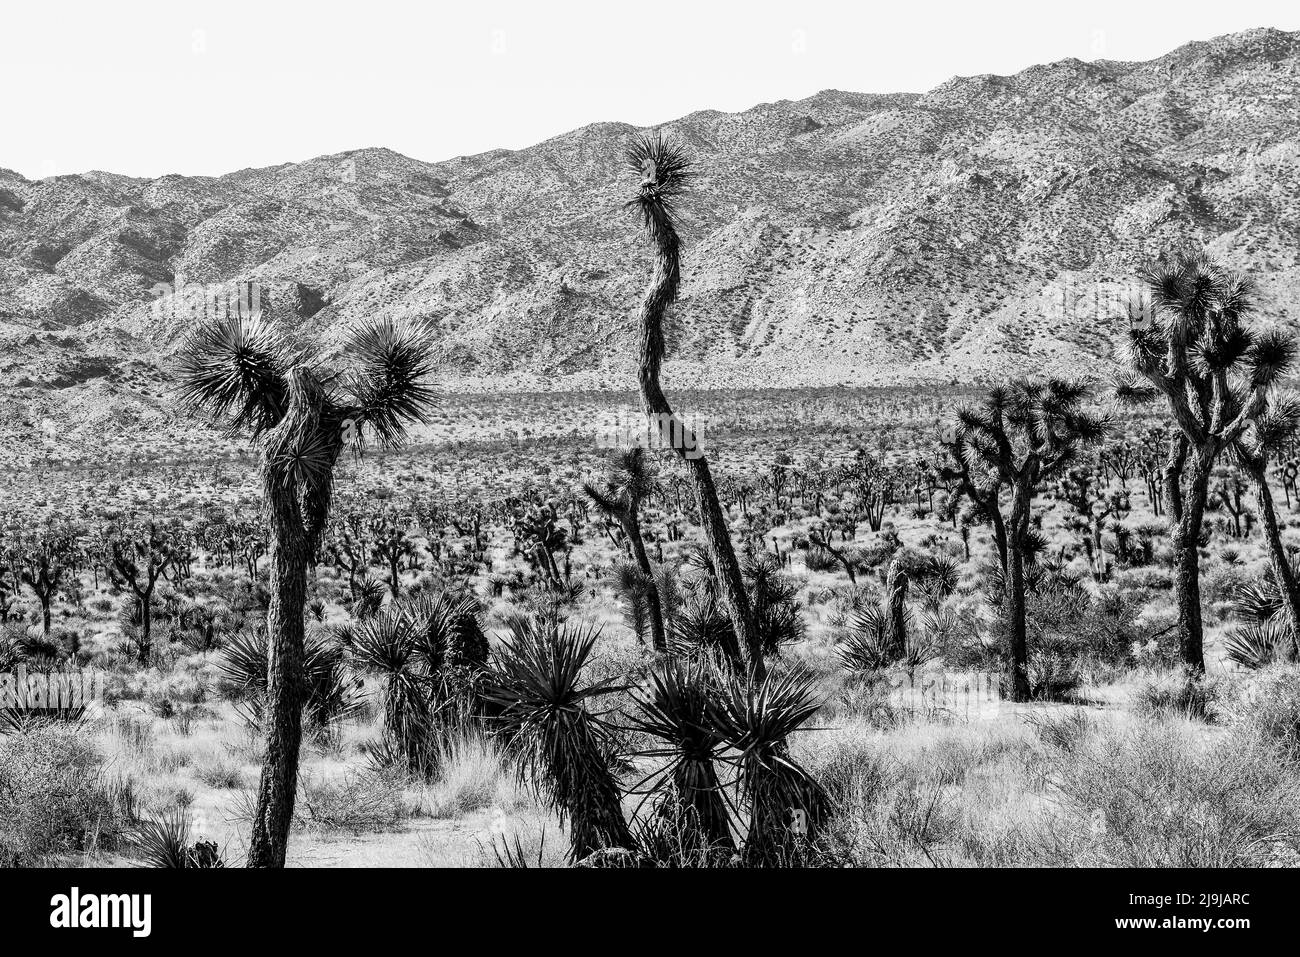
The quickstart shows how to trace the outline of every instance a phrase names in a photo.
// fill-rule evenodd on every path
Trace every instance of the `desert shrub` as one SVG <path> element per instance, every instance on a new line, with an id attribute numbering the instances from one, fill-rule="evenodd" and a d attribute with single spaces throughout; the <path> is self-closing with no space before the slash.
<path id="1" fill-rule="evenodd" d="M 174 806 L 163 813 L 140 822 L 131 835 L 131 843 L 143 866 L 157 868 L 221 869 L 227 866 L 215 842 L 205 840 L 190 844 L 191 828 L 188 812 L 183 806 Z"/>
<path id="2" fill-rule="evenodd" d="M 867 607 L 877 605 L 882 597 L 879 588 L 869 583 L 865 585 L 851 585 L 833 589 L 826 599 L 828 606 L 825 622 L 832 627 L 841 627 L 847 624 L 849 617 L 855 612 Z"/>
<path id="3" fill-rule="evenodd" d="M 1048 756 L 1064 813 L 1056 832 L 1069 860 L 1085 866 L 1176 867 L 1197 868 L 1258 866 L 1300 863 L 1300 787 L 1292 770 L 1278 763 L 1275 750 L 1242 740 L 1197 741 L 1185 726 L 1173 724 L 1141 724 L 1124 729 L 1104 728 L 1077 747 Z"/>
<path id="4" fill-rule="evenodd" d="M 0 865 L 19 866 L 38 864 L 65 854 L 91 852 L 114 844 L 124 821 L 124 814 L 114 798 L 114 788 L 105 775 L 102 755 L 83 726 L 37 722 L 5 736 L 0 747 Z"/>
<path id="5" fill-rule="evenodd" d="M 513 806 L 523 802 L 522 792 L 518 791 L 514 770 L 496 740 L 479 731 L 467 730 L 449 736 L 439 743 L 438 771 L 436 780 L 427 788 L 425 798 L 429 812 L 434 817 L 456 817 L 494 806 Z"/>
<path id="6" fill-rule="evenodd" d="M 196 777 L 203 783 L 209 787 L 217 789 L 237 789 L 243 786 L 243 777 L 240 767 L 234 763 L 223 760 L 198 765 L 195 769 Z"/>
<path id="7" fill-rule="evenodd" d="M 1179 717 L 1206 723 L 1214 723 L 1220 716 L 1219 700 L 1220 694 L 1219 687 L 1212 679 L 1190 676 L 1179 673 L 1165 678 L 1148 680 L 1137 691 L 1135 704 L 1138 711 L 1158 718 Z"/>
<path id="8" fill-rule="evenodd" d="M 1300 669 L 1290 666 L 1271 670 L 1262 675 L 1260 682 L 1233 709 L 1234 728 L 1280 749 L 1287 760 L 1300 763 Z"/>
<path id="9" fill-rule="evenodd" d="M 402 799 L 403 778 L 398 773 L 367 771 L 349 773 L 338 779 L 303 782 L 295 814 L 296 822 L 303 826 L 325 830 L 346 831 L 356 834 L 381 832 L 394 829 L 405 817 L 406 811 Z"/>

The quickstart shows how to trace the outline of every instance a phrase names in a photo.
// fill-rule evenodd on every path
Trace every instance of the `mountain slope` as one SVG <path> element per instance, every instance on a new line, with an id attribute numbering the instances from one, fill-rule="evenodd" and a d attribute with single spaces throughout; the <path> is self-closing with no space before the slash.
<path id="1" fill-rule="evenodd" d="M 1009 76 L 958 77 L 927 93 L 880 96 L 831 91 L 731 114 L 703 111 L 663 126 L 689 144 L 700 173 L 686 216 L 685 282 L 672 336 L 666 383 L 708 386 L 969 381 L 1024 370 L 1105 368 L 1124 323 L 1113 320 L 1140 264 L 1165 248 L 1196 243 L 1258 276 L 1264 317 L 1294 324 L 1300 311 L 1300 34 L 1258 30 L 1187 45 L 1151 63 L 1061 61 Z M 445 375 L 455 389 L 624 388 L 631 380 L 632 320 L 649 257 L 623 204 L 633 183 L 620 161 L 633 126 L 600 122 L 524 149 L 426 163 L 374 148 L 214 178 L 170 176 L 148 181 L 99 172 L 34 181 L 0 170 L 0 379 L 8 387 L 9 429 L 35 429 L 44 417 L 88 441 L 146 422 L 165 427 L 167 364 L 210 285 L 257 282 L 266 311 L 313 340 L 332 344 L 361 317 L 391 313 L 430 323 L 439 333 Z"/>

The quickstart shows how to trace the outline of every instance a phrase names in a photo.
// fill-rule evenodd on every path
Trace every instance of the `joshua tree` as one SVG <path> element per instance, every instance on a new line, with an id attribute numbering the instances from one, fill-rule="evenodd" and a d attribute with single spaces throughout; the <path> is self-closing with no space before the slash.
<path id="1" fill-rule="evenodd" d="M 1026 564 L 1035 549 L 1031 531 L 1031 502 L 1039 485 L 1057 475 L 1070 463 L 1081 447 L 1102 441 L 1109 425 L 1103 418 L 1082 411 L 1081 404 L 1091 394 L 1088 385 L 1053 379 L 1042 382 L 1019 380 L 992 390 L 983 402 L 958 414 L 963 450 L 970 464 L 995 469 L 1012 494 L 1011 511 L 1007 520 L 1008 572 L 1004 591 L 1007 633 L 1007 691 L 1016 702 L 1030 698 L 1025 611 Z"/>
<path id="2" fill-rule="evenodd" d="M 10 553 L 12 564 L 11 568 L 14 579 L 30 588 L 41 606 L 43 635 L 48 636 L 51 628 L 51 609 L 53 600 L 71 567 L 77 548 L 76 538 L 69 529 L 51 525 L 33 538 L 19 541 Z"/>
<path id="3" fill-rule="evenodd" d="M 292 349 L 281 332 L 257 312 L 217 318 L 195 330 L 178 359 L 183 403 L 226 420 L 233 431 L 248 429 L 260 448 L 264 506 L 270 537 L 270 598 L 267 625 L 270 646 L 267 694 L 266 747 L 248 857 L 249 867 L 283 867 L 295 796 L 304 688 L 304 612 L 308 573 L 329 518 L 336 461 L 348 444 L 359 452 L 367 432 L 383 444 L 401 439 L 407 422 L 424 421 L 436 395 L 426 379 L 432 368 L 428 340 L 422 333 L 386 320 L 363 326 L 347 339 L 343 353 L 355 366 L 344 375 L 325 371 L 316 355 Z"/>
<path id="4" fill-rule="evenodd" d="M 660 385 L 660 370 L 665 352 L 664 321 L 678 294 L 681 277 L 680 241 L 677 230 L 676 203 L 685 191 L 692 171 L 682 147 L 658 135 L 637 140 L 628 151 L 627 162 L 640 178 L 638 192 L 629 205 L 637 209 L 655 249 L 654 270 L 640 309 L 640 345 L 639 386 L 647 418 L 657 430 L 662 443 L 670 445 L 683 461 L 695 491 L 705 541 L 713 567 L 720 601 L 730 617 L 737 639 L 748 654 L 750 673 L 760 678 L 766 670 L 740 568 L 708 463 L 699 447 L 697 435 L 674 413 Z"/>
<path id="5" fill-rule="evenodd" d="M 397 515 L 389 513 L 375 517 L 370 523 L 374 562 L 387 569 L 389 587 L 392 598 L 397 599 L 400 592 L 400 574 L 403 569 L 413 570 L 419 567 L 419 547 L 409 534 Z"/>
<path id="6" fill-rule="evenodd" d="M 1255 484 L 1257 504 L 1269 550 L 1272 571 L 1282 602 L 1282 609 L 1290 625 L 1293 657 L 1300 657 L 1300 590 L 1295 571 L 1283 545 L 1267 475 L 1270 456 L 1279 454 L 1300 426 L 1300 398 L 1289 395 L 1271 396 L 1264 409 L 1252 418 L 1249 429 L 1234 447 L 1238 460 Z"/>
<path id="7" fill-rule="evenodd" d="M 1269 390 L 1290 367 L 1296 351 L 1292 338 L 1280 330 L 1256 331 L 1245 325 L 1253 309 L 1252 285 L 1245 276 L 1229 271 L 1202 254 L 1182 253 L 1149 267 L 1143 277 L 1151 293 L 1152 310 L 1146 313 L 1130 306 L 1128 354 L 1133 373 L 1120 379 L 1116 390 L 1121 399 L 1140 403 L 1160 395 L 1169 406 L 1177 427 L 1170 439 L 1165 466 L 1165 510 L 1171 525 L 1182 662 L 1193 673 L 1204 673 L 1203 635 L 1199 575 L 1199 548 L 1211 477 L 1219 455 L 1239 441 L 1251 422 L 1265 407 Z"/>
<path id="8" fill-rule="evenodd" d="M 640 526 L 640 505 L 653 490 L 655 482 L 653 470 L 647 462 L 642 447 L 617 451 L 611 458 L 605 475 L 599 484 L 584 482 L 583 489 L 601 512 L 619 523 L 641 574 L 653 646 L 656 651 L 663 652 L 667 650 L 664 619 L 655 584 L 654 572 L 645 549 Z"/>
<path id="9" fill-rule="evenodd" d="M 146 528 L 132 530 L 124 528 L 115 530 L 108 539 L 108 560 L 107 567 L 111 580 L 120 588 L 126 587 L 135 597 L 140 611 L 140 625 L 138 657 L 141 664 L 147 663 L 152 649 L 152 604 L 157 581 L 166 574 L 176 557 L 174 535 L 150 522 Z"/>

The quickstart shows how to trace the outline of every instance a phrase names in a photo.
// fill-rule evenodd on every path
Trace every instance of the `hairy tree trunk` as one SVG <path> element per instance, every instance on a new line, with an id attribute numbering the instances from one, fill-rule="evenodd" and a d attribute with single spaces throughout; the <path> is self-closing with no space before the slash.
<path id="1" fill-rule="evenodd" d="M 909 582 L 908 577 L 895 560 L 891 563 L 888 574 L 886 588 L 887 615 L 890 656 L 895 661 L 902 659 L 906 652 L 906 600 Z"/>
<path id="2" fill-rule="evenodd" d="M 294 492 L 268 484 L 265 491 L 271 522 L 270 575 L 270 601 L 268 613 L 268 678 L 264 719 L 266 736 L 264 757 L 248 857 L 248 867 L 284 867 L 295 800 L 301 735 L 304 675 L 304 613 L 308 567 L 310 559 L 302 518 Z"/>
<path id="3" fill-rule="evenodd" d="M 646 413 L 662 444 L 670 444 L 686 466 L 700 512 L 704 538 L 718 586 L 719 598 L 731 621 L 739 643 L 747 652 L 750 675 L 759 681 L 767 674 L 756 625 L 726 521 L 708 463 L 698 445 L 698 438 L 674 413 L 661 388 L 659 374 L 664 352 L 663 320 L 677 293 L 680 280 L 679 241 L 674 227 L 667 213 L 658 208 L 651 215 L 651 232 L 656 251 L 654 271 L 645 293 L 640 316 L 640 359 L 638 373 L 640 392 Z"/>
<path id="4" fill-rule="evenodd" d="M 1010 523 L 1009 550 L 1005 592 L 1007 640 L 1006 673 L 1006 686 L 1012 700 L 1016 702 L 1027 702 L 1031 696 L 1028 668 L 1025 583 L 1025 559 L 1032 488 L 1026 485 L 1015 489 Z"/>
<path id="5" fill-rule="evenodd" d="M 620 517 L 635 560 L 646 580 L 648 613 L 653 647 L 658 652 L 667 652 L 665 625 L 661 604 L 652 568 L 645 549 L 635 511 L 631 511 Z"/>
<path id="6" fill-rule="evenodd" d="M 988 511 L 995 545 L 1004 574 L 1009 573 L 1009 563 L 1007 532 L 1001 512 L 996 491 L 990 493 L 991 501 Z"/>
<path id="7" fill-rule="evenodd" d="M 1175 570 L 1175 598 L 1179 616 L 1180 658 L 1185 667 L 1195 673 L 1204 673 L 1203 630 L 1199 581 L 1199 542 L 1208 493 L 1211 463 L 1203 463 L 1199 455 L 1192 459 L 1185 475 L 1174 475 L 1169 487 L 1178 489 L 1177 493 L 1169 492 L 1169 515 L 1174 518 L 1171 540 Z"/>
<path id="8" fill-rule="evenodd" d="M 1265 461 L 1242 456 L 1242 460 L 1256 486 L 1257 505 L 1263 522 L 1265 539 L 1268 546 L 1272 570 L 1283 599 L 1283 608 L 1291 627 L 1292 645 L 1290 652 L 1292 658 L 1300 658 L 1300 591 L 1294 570 L 1283 546 L 1271 491 L 1268 486 Z"/>
<path id="9" fill-rule="evenodd" d="M 151 653 L 152 645 L 152 638 L 151 593 L 136 593 L 141 606 L 141 636 L 138 659 L 141 664 L 147 664 Z"/>

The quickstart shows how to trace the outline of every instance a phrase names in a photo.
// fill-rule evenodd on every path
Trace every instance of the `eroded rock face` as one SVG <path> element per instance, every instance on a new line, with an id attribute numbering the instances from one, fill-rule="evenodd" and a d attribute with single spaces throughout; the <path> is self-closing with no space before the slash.
<path id="1" fill-rule="evenodd" d="M 685 282 L 672 322 L 665 384 L 711 387 L 978 381 L 995 373 L 1103 370 L 1125 328 L 1120 316 L 1137 267 L 1160 249 L 1200 243 L 1227 264 L 1249 268 L 1260 281 L 1263 316 L 1289 324 L 1300 315 L 1300 35 L 1263 29 L 1188 45 L 1149 63 L 1061 61 L 1007 77 L 957 77 L 926 94 L 870 95 L 827 90 L 803 101 L 762 104 L 737 115 L 702 111 L 666 125 L 691 148 L 701 174 L 686 208 Z M 106 381 L 58 369 L 67 342 L 31 333 L 57 330 L 80 342 L 80 369 L 110 369 L 141 358 L 161 372 L 193 321 L 195 303 L 241 282 L 257 284 L 263 309 L 328 348 L 360 317 L 401 315 L 429 323 L 443 344 L 445 385 L 460 391 L 621 388 L 630 384 L 632 319 L 648 264 L 635 223 L 621 206 L 633 184 L 621 164 L 632 126 L 602 122 L 527 148 L 428 164 L 377 148 L 219 177 L 166 176 L 152 181 L 99 173 L 34 181 L 0 170 L 0 345 L 11 349 L 0 364 L 0 385 L 24 381 L 69 393 Z M 124 404 L 154 399 L 155 388 L 117 395 Z"/>

